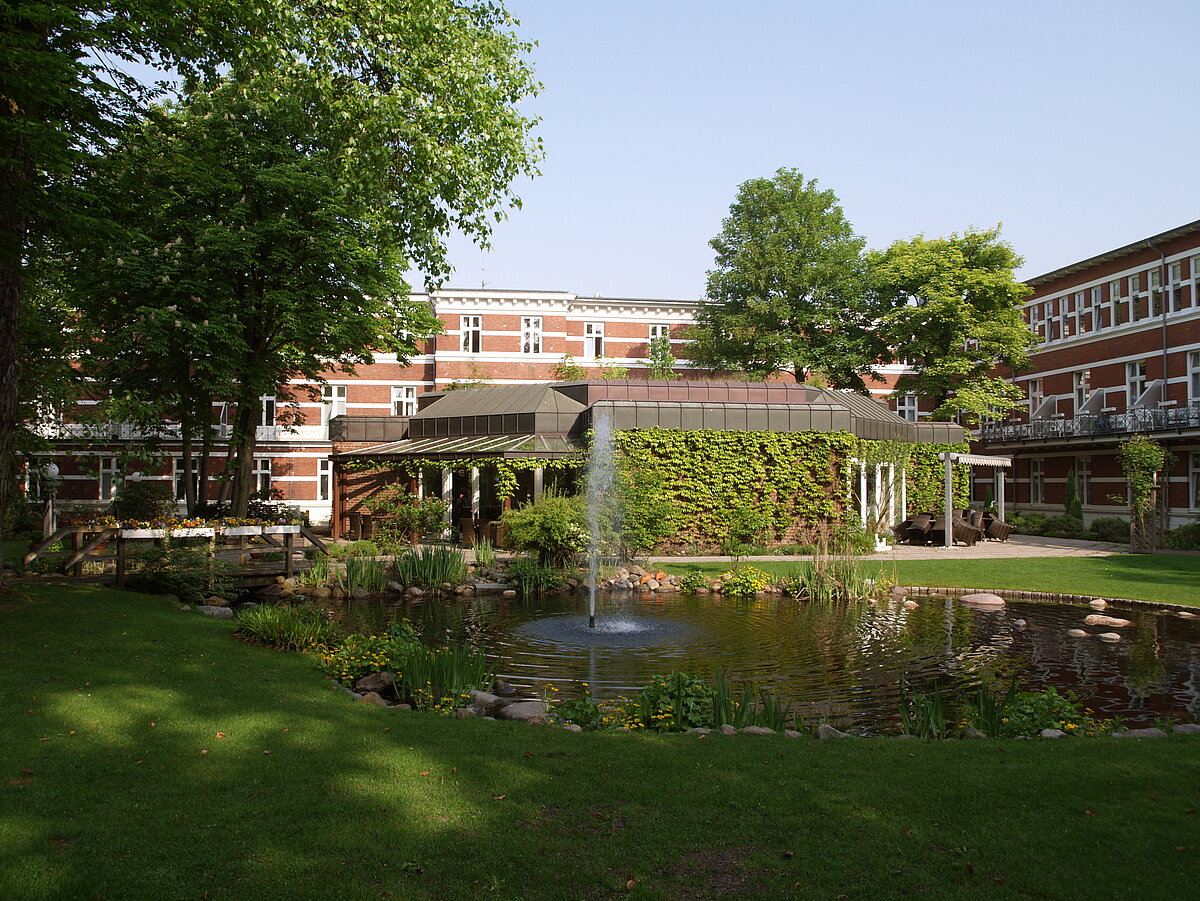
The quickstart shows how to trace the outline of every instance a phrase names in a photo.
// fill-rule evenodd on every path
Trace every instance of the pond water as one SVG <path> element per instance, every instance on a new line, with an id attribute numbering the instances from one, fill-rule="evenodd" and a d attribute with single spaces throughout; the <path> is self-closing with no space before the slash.
<path id="1" fill-rule="evenodd" d="M 922 598 L 914 610 L 897 603 L 821 606 L 774 596 L 737 599 L 715 595 L 599 595 L 597 630 L 587 629 L 586 597 L 560 596 L 530 599 L 478 596 L 359 611 L 366 616 L 407 616 L 430 643 L 469 641 L 497 659 L 502 679 L 537 695 L 555 684 L 563 695 L 577 694 L 580 682 L 588 682 L 597 698 L 611 698 L 637 690 L 657 674 L 683 670 L 710 679 L 719 666 L 731 680 L 749 680 L 776 693 L 799 716 L 867 733 L 897 731 L 900 678 L 916 691 L 972 683 L 993 673 L 1006 681 L 1014 674 L 1022 688 L 1072 690 L 1100 717 L 1122 716 L 1130 725 L 1144 725 L 1163 715 L 1190 722 L 1200 711 L 1200 620 L 1183 619 L 1172 613 L 1111 607 L 1104 613 L 1134 621 L 1125 628 L 1083 626 L 1089 607 L 1015 601 L 998 610 L 972 608 L 950 599 Z M 1121 633 L 1119 644 L 1067 636 L 1072 628 Z"/>

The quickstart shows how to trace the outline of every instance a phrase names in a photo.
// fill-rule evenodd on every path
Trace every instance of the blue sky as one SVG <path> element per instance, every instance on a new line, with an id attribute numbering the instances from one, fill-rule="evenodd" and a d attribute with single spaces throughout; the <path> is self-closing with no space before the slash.
<path id="1" fill-rule="evenodd" d="M 525 205 L 496 229 L 491 253 L 482 253 L 465 240 L 452 241 L 452 286 L 560 290 L 625 297 L 699 298 L 714 257 L 706 242 L 716 234 L 740 183 L 791 166 L 836 192 L 850 221 L 872 248 L 921 233 L 931 236 L 1004 222 L 1004 235 L 1027 260 L 1020 274 L 1029 277 L 1199 218 L 1200 174 L 1194 164 L 1200 142 L 1200 67 L 1194 49 L 1200 34 L 1200 4 L 1196 0 L 955 2 L 676 0 L 508 0 L 523 39 L 539 42 L 531 58 L 545 90 L 526 105 L 547 148 L 542 177 L 517 186 Z"/>

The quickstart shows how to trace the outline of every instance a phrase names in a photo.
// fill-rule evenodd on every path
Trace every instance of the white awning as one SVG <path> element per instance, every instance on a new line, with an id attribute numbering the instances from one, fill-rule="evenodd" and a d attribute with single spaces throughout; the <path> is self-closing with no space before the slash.
<path id="1" fill-rule="evenodd" d="M 939 460 L 944 462 L 948 460 L 953 463 L 1004 468 L 1012 468 L 1012 458 L 958 453 L 944 453 L 939 454 Z"/>

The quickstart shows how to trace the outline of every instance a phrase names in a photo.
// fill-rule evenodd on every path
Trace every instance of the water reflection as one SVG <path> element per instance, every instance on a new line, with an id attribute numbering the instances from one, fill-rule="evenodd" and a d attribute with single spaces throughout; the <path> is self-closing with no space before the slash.
<path id="1" fill-rule="evenodd" d="M 430 643 L 469 641 L 499 660 L 501 675 L 516 686 L 539 694 L 551 683 L 568 693 L 585 680 L 598 698 L 614 697 L 646 685 L 654 675 L 681 669 L 710 679 L 719 667 L 733 680 L 751 680 L 778 693 L 800 716 L 865 731 L 894 730 L 900 680 L 921 689 L 995 678 L 1005 685 L 1013 675 L 1023 687 L 1073 690 L 1100 716 L 1120 715 L 1135 726 L 1165 715 L 1191 721 L 1200 711 L 1200 620 L 1184 620 L 1170 614 L 1139 610 L 1120 614 L 1134 621 L 1117 644 L 1067 637 L 1067 629 L 1080 628 L 1088 607 L 1012 602 L 1003 609 L 972 609 L 952 600 L 925 599 L 913 610 L 899 604 L 836 606 L 800 603 L 777 597 L 738 599 L 709 596 L 620 594 L 598 597 L 598 629 L 591 633 L 577 597 L 446 599 L 397 607 L 355 606 L 349 616 L 379 626 L 394 615 L 410 618 Z"/>

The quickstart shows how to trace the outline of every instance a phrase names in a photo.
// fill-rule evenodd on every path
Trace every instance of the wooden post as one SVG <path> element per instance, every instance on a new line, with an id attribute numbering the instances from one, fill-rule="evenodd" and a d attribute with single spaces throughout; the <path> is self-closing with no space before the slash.
<path id="1" fill-rule="evenodd" d="M 295 535 L 289 532 L 285 537 L 285 561 L 284 572 L 285 578 L 290 578 L 293 573 L 293 556 Z"/>
<path id="2" fill-rule="evenodd" d="M 125 586 L 127 565 L 127 539 L 123 538 L 118 535 L 117 542 L 117 554 L 115 574 L 115 583 L 117 587 L 122 588 Z"/>
<path id="3" fill-rule="evenodd" d="M 84 535 L 82 529 L 77 528 L 72 533 L 71 540 L 72 558 L 76 557 L 82 549 L 84 543 L 83 539 Z M 83 575 L 83 566 L 82 559 L 77 559 L 72 568 L 72 574 L 77 577 Z"/>

